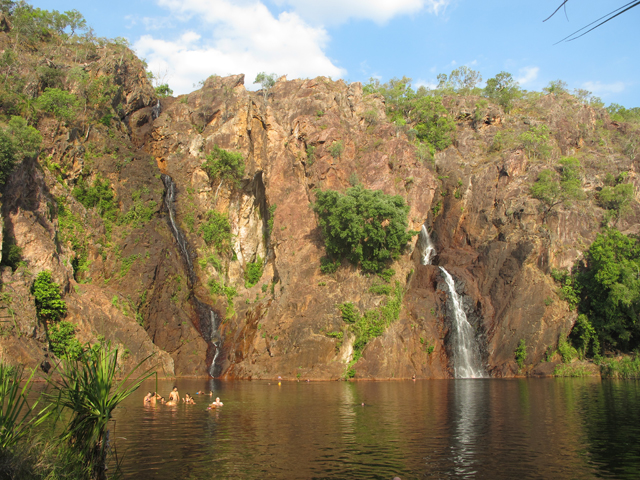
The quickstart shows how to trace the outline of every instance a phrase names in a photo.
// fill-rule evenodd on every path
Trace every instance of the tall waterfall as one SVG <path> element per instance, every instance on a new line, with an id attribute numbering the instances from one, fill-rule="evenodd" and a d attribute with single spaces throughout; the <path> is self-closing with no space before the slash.
<path id="1" fill-rule="evenodd" d="M 418 240 L 418 247 L 421 253 L 421 265 L 430 265 L 432 261 L 436 254 L 435 247 L 430 237 L 426 227 L 423 224 L 421 230 Z"/>
<path id="2" fill-rule="evenodd" d="M 461 301 L 456 291 L 455 283 L 452 277 L 443 267 L 439 267 L 443 274 L 449 291 L 449 295 L 453 309 L 452 330 L 451 346 L 453 354 L 454 374 L 455 378 L 481 378 L 487 376 L 482 364 L 479 349 L 475 337 L 473 328 L 469 323 L 462 307 Z"/>
<path id="3" fill-rule="evenodd" d="M 169 175 L 162 174 L 161 178 L 165 186 L 165 191 L 164 202 L 169 214 L 168 221 L 173 235 L 178 245 L 188 273 L 188 284 L 191 291 L 191 300 L 199 320 L 197 328 L 203 338 L 208 343 L 208 347 L 207 357 L 212 359 L 208 371 L 213 378 L 220 373 L 217 368 L 216 361 L 219 356 L 221 348 L 221 339 L 218 330 L 220 319 L 214 310 L 208 305 L 197 298 L 193 288 L 196 281 L 196 277 L 187 242 L 181 230 L 176 222 L 176 215 L 174 202 L 176 197 L 176 189 L 175 184 Z"/>

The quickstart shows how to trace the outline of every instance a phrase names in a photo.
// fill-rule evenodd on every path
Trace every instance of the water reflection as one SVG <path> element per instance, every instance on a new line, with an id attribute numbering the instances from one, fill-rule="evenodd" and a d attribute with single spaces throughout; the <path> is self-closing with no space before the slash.
<path id="1" fill-rule="evenodd" d="M 211 396 L 194 395 L 198 405 L 148 408 L 142 406 L 143 391 L 115 415 L 119 452 L 126 452 L 124 463 L 125 478 L 183 477 L 195 480 L 217 478 L 389 478 L 396 476 L 403 478 L 589 478 L 598 477 L 635 478 L 640 467 L 640 390 L 636 383 L 563 380 L 512 380 L 480 379 L 470 380 L 412 382 L 312 383 L 234 382 L 178 380 L 180 392 L 213 391 L 226 405 L 218 410 L 206 410 Z M 172 383 L 159 385 L 161 395 L 171 390 Z"/>
<path id="2" fill-rule="evenodd" d="M 453 394 L 453 430 L 451 451 L 453 460 L 455 464 L 454 475 L 464 478 L 471 478 L 476 472 L 474 467 L 477 462 L 477 454 L 476 447 L 479 443 L 480 438 L 485 432 L 485 422 L 489 417 L 483 417 L 478 413 L 487 411 L 485 404 L 488 399 L 487 394 L 489 381 L 460 380 L 452 382 Z"/>

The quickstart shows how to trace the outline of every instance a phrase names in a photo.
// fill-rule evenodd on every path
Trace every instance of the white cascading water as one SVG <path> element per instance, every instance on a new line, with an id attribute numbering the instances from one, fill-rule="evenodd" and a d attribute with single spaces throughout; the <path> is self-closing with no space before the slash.
<path id="1" fill-rule="evenodd" d="M 422 226 L 418 241 L 421 254 L 421 265 L 430 265 L 432 260 L 436 253 L 435 247 L 430 237 L 426 227 L 423 224 Z"/>
<path id="2" fill-rule="evenodd" d="M 199 330 L 203 338 L 214 350 L 211 363 L 208 370 L 210 375 L 214 378 L 219 372 L 216 362 L 220 352 L 222 343 L 218 329 L 220 320 L 214 310 L 207 304 L 199 300 L 193 291 L 193 288 L 197 279 L 194 270 L 187 242 L 181 230 L 176 222 L 175 202 L 176 198 L 176 187 L 172 178 L 168 175 L 162 173 L 161 178 L 165 186 L 165 190 L 164 202 L 169 214 L 169 223 L 174 237 L 179 247 L 183 258 L 186 264 L 188 276 L 187 282 L 192 294 L 190 298 L 196 312 L 199 318 Z M 157 107 L 160 108 L 159 101 Z"/>
<path id="3" fill-rule="evenodd" d="M 455 283 L 452 277 L 443 267 L 439 267 L 443 273 L 449 292 L 450 298 L 453 308 L 452 331 L 451 345 L 453 353 L 454 375 L 457 378 L 479 378 L 486 377 L 486 373 L 482 365 L 473 327 L 469 323 L 462 307 L 461 301 L 455 289 Z"/>

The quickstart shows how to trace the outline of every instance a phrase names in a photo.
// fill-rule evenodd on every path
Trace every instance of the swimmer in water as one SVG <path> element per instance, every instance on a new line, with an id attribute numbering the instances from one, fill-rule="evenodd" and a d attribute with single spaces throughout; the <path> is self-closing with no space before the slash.
<path id="1" fill-rule="evenodd" d="M 148 392 L 146 396 L 144 398 L 143 402 L 145 405 L 149 403 L 151 403 L 152 393 L 150 392 Z"/>
<path id="2" fill-rule="evenodd" d="M 212 406 L 219 407 L 223 406 L 223 403 L 221 402 L 219 397 L 216 397 L 215 403 L 214 401 L 211 405 Z"/>
<path id="3" fill-rule="evenodd" d="M 196 404 L 193 398 L 194 397 L 191 397 L 189 393 L 186 393 L 185 398 L 182 400 L 186 403 L 184 404 L 191 404 L 195 405 Z"/>
<path id="4" fill-rule="evenodd" d="M 179 403 L 180 399 L 180 396 L 178 391 L 177 386 L 174 386 L 172 391 L 169 396 L 169 402 L 175 402 L 175 404 Z"/>

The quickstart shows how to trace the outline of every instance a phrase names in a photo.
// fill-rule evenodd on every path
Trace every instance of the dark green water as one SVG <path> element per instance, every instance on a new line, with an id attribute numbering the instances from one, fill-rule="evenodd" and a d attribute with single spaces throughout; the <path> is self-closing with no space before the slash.
<path id="1" fill-rule="evenodd" d="M 177 380 L 180 394 L 212 389 L 226 405 L 212 412 L 205 409 L 208 399 L 195 394 L 197 405 L 144 407 L 142 400 L 147 390 L 155 390 L 154 382 L 147 382 L 115 415 L 115 436 L 125 478 L 161 478 L 187 480 L 225 478 L 403 478 L 571 479 L 592 478 L 640 478 L 640 383 L 633 381 L 603 381 L 592 379 L 527 379 L 509 380 L 487 379 L 479 380 L 383 382 L 341 382 L 313 383 L 251 381 L 236 382 Z M 167 398 L 173 382 L 160 381 L 159 392 Z"/>

